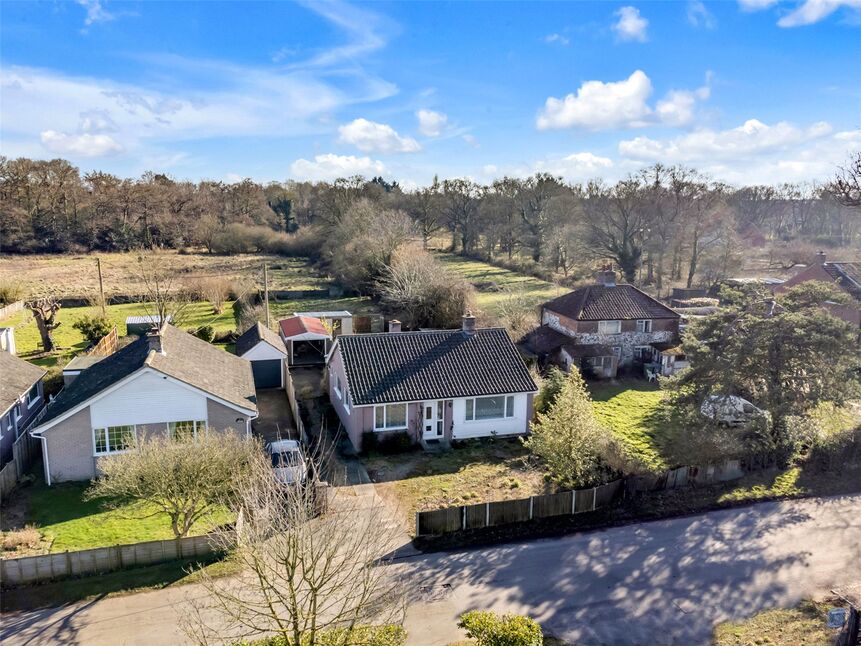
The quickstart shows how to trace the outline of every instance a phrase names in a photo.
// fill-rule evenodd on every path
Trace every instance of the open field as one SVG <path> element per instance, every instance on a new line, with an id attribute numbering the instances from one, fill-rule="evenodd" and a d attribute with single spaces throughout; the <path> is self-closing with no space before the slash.
<path id="1" fill-rule="evenodd" d="M 22 288 L 24 297 L 47 295 L 59 297 L 85 297 L 98 294 L 97 256 L 101 261 L 103 282 L 106 295 L 123 294 L 139 295 L 145 292 L 138 267 L 138 253 L 131 252 L 79 255 L 0 255 L 0 275 L 5 281 L 16 283 Z M 165 261 L 180 277 L 191 279 L 207 276 L 217 276 L 236 281 L 250 282 L 262 288 L 264 262 L 269 264 L 270 288 L 274 290 L 305 290 L 327 288 L 330 280 L 319 275 L 306 259 L 260 254 L 246 254 L 231 256 L 200 254 L 180 254 L 174 251 L 164 251 Z"/>
<path id="2" fill-rule="evenodd" d="M 773 646 L 825 646 L 837 643 L 834 631 L 827 629 L 826 614 L 831 604 L 806 600 L 794 608 L 763 611 L 743 621 L 721 623 L 714 630 L 714 646 L 756 646 L 762 644 Z"/>
<path id="3" fill-rule="evenodd" d="M 593 401 L 593 406 L 599 421 L 611 430 L 617 439 L 627 448 L 631 455 L 641 461 L 646 467 L 656 470 L 668 468 L 661 451 L 665 431 L 657 415 L 663 395 L 658 386 L 643 380 L 626 379 L 615 383 L 599 382 L 591 382 L 588 387 Z"/>
<path id="4" fill-rule="evenodd" d="M 299 311 L 327 311 L 346 310 L 355 315 L 380 315 L 380 310 L 371 298 L 363 296 L 355 296 L 353 297 L 335 297 L 274 300 L 270 300 L 270 310 L 276 319 L 280 319 L 288 317 Z"/>
<path id="5" fill-rule="evenodd" d="M 373 455 L 363 459 L 368 472 L 380 495 L 397 505 L 403 517 L 406 528 L 413 532 L 415 512 L 449 506 L 527 497 L 552 491 L 555 486 L 544 478 L 545 472 L 529 464 L 530 452 L 516 439 L 472 441 L 465 446 L 440 453 L 417 451 L 389 456 Z"/>
<path id="6" fill-rule="evenodd" d="M 506 299 L 513 297 L 523 299 L 528 305 L 536 305 L 570 291 L 566 288 L 529 276 L 483 262 L 462 257 L 452 254 L 440 252 L 434 254 L 447 268 L 456 273 L 475 286 L 477 293 L 476 306 L 487 316 L 495 318 Z"/>
<path id="7" fill-rule="evenodd" d="M 161 513 L 145 518 L 139 517 L 140 513 L 127 507 L 121 507 L 115 510 L 106 510 L 103 500 L 84 500 L 84 493 L 89 486 L 89 482 L 75 483 L 59 483 L 49 488 L 38 475 L 36 484 L 18 489 L 12 498 L 4 501 L 3 529 L 7 531 L 25 525 L 33 525 L 43 538 L 38 548 L 3 552 L 3 556 L 8 557 L 69 550 L 79 550 L 112 545 L 173 538 L 169 518 Z M 217 524 L 230 521 L 225 512 L 192 528 L 192 535 L 204 534 Z"/>

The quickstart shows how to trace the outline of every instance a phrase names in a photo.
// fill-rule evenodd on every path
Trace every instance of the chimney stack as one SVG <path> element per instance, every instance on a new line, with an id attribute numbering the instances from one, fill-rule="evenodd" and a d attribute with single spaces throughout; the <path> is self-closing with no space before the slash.
<path id="1" fill-rule="evenodd" d="M 474 316 L 471 311 L 467 311 L 465 315 L 463 315 L 462 320 L 462 329 L 463 333 L 470 336 L 474 334 L 476 329 L 476 321 Z"/>
<path id="2" fill-rule="evenodd" d="M 395 319 L 389 320 L 388 327 L 389 333 L 401 333 L 401 322 Z"/>
<path id="3" fill-rule="evenodd" d="M 160 354 L 164 354 L 161 336 L 159 328 L 154 326 L 147 332 L 146 337 L 148 343 L 149 349 Z"/>
<path id="4" fill-rule="evenodd" d="M 606 267 L 595 274 L 597 284 L 609 287 L 613 287 L 616 286 L 616 274 L 611 267 Z"/>
<path id="5" fill-rule="evenodd" d="M 822 250 L 819 250 L 816 254 L 816 263 L 819 264 L 824 264 L 826 261 L 827 255 L 826 257 L 826 252 Z"/>

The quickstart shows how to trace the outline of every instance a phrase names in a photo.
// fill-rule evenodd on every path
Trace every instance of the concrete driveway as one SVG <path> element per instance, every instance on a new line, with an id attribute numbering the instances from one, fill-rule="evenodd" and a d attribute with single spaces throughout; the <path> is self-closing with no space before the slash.
<path id="1" fill-rule="evenodd" d="M 855 582 L 861 577 L 861 495 L 772 503 L 581 534 L 456 552 L 413 556 L 396 563 L 417 594 L 409 609 L 406 623 L 410 644 L 440 646 L 464 637 L 455 627 L 459 613 L 477 608 L 526 613 L 538 619 L 551 633 L 576 644 L 708 644 L 714 623 L 731 618 L 741 618 L 766 608 L 792 606 L 805 596 Z M 184 643 L 177 625 L 185 597 L 202 594 L 198 586 L 188 586 L 3 616 L 0 638 L 4 645 L 31 644 L 143 645 Z"/>
<path id="2" fill-rule="evenodd" d="M 252 432 L 263 439 L 266 443 L 280 439 L 298 439 L 296 427 L 290 409 L 286 393 L 283 389 L 259 389 L 256 391 L 258 410 L 258 418 L 252 421 Z"/>

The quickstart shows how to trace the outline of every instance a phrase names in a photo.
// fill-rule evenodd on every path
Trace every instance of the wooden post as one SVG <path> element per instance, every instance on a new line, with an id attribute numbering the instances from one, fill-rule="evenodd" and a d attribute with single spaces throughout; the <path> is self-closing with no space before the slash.
<path id="1" fill-rule="evenodd" d="M 103 316 L 106 316 L 106 305 L 103 287 L 103 282 L 101 269 L 100 258 L 96 257 L 99 284 L 100 298 L 101 308 Z"/>
<path id="2" fill-rule="evenodd" d="M 593 506 L 592 508 L 593 512 L 596 508 L 597 496 L 597 487 L 593 487 Z"/>
<path id="3" fill-rule="evenodd" d="M 268 264 L 264 262 L 264 299 L 266 311 L 266 327 L 270 329 L 270 321 L 269 298 L 268 269 Z"/>

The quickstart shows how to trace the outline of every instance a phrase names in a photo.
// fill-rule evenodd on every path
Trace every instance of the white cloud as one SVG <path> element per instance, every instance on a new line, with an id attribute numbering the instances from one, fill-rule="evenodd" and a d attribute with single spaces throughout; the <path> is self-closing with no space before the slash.
<path id="1" fill-rule="evenodd" d="M 83 133 L 91 133 L 93 134 L 117 132 L 118 128 L 116 124 L 106 110 L 89 110 L 80 113 L 79 130 Z"/>
<path id="2" fill-rule="evenodd" d="M 646 33 L 649 21 L 642 17 L 638 9 L 632 6 L 625 6 L 616 11 L 615 14 L 618 18 L 617 22 L 613 24 L 612 28 L 616 33 L 618 38 L 623 41 L 633 41 L 644 42 L 648 39 Z"/>
<path id="3" fill-rule="evenodd" d="M 549 44 L 553 44 L 555 43 L 561 45 L 566 46 L 570 44 L 570 39 L 560 34 L 556 33 L 552 33 L 544 37 L 544 41 Z"/>
<path id="4" fill-rule="evenodd" d="M 569 181 L 582 181 L 603 174 L 609 169 L 613 168 L 614 164 L 610 158 L 598 156 L 589 152 L 578 152 L 559 158 L 551 158 L 539 161 L 534 164 L 529 174 L 537 172 L 546 172 L 556 176 L 560 176 Z"/>
<path id="5" fill-rule="evenodd" d="M 382 48 L 387 44 L 386 33 L 394 28 L 381 15 L 347 3 L 340 0 L 333 0 L 326 2 L 302 2 L 304 7 L 314 12 L 343 30 L 349 38 L 347 43 L 319 53 L 302 65 L 327 66 L 344 62 L 354 62 L 357 58 Z"/>
<path id="6" fill-rule="evenodd" d="M 709 98 L 711 73 L 707 73 L 705 85 L 695 90 L 672 90 L 652 108 L 647 102 L 653 90 L 651 80 L 642 70 L 636 70 L 626 79 L 614 82 L 585 81 L 575 93 L 570 93 L 563 98 L 549 97 L 537 118 L 536 125 L 539 130 L 574 128 L 597 130 L 617 128 L 636 128 L 658 123 L 675 126 L 687 125 L 693 121 L 696 103 Z"/>
<path id="7" fill-rule="evenodd" d="M 717 21 L 714 15 L 712 14 L 701 0 L 691 0 L 687 6 L 687 20 L 693 27 L 709 29 L 714 29 L 717 25 Z"/>
<path id="8" fill-rule="evenodd" d="M 375 176 L 384 174 L 387 170 L 382 162 L 368 157 L 343 156 L 330 153 L 315 156 L 313 162 L 306 159 L 299 159 L 293 162 L 290 167 L 291 176 L 297 180 L 318 181 L 330 181 L 340 178 L 356 175 Z"/>
<path id="9" fill-rule="evenodd" d="M 425 109 L 421 109 L 416 112 L 416 116 L 419 124 L 419 131 L 424 135 L 428 137 L 438 137 L 446 127 L 448 119 L 447 114 Z"/>
<path id="10" fill-rule="evenodd" d="M 42 145 L 50 152 L 61 155 L 70 155 L 82 157 L 98 157 L 115 154 L 122 152 L 124 148 L 107 134 L 92 134 L 86 133 L 78 135 L 72 135 L 52 130 L 46 130 L 41 133 L 40 137 Z"/>
<path id="11" fill-rule="evenodd" d="M 793 27 L 804 26 L 814 24 L 826 18 L 842 7 L 857 9 L 861 9 L 861 0 L 805 0 L 802 4 L 788 14 L 780 18 L 777 24 L 782 27 Z"/>
<path id="12" fill-rule="evenodd" d="M 470 146 L 474 148 L 479 148 L 480 145 L 476 137 L 470 134 L 462 134 L 462 140 Z"/>
<path id="13" fill-rule="evenodd" d="M 107 11 L 102 5 L 100 0 L 77 0 L 78 4 L 86 9 L 85 25 L 90 26 L 97 23 L 107 22 L 115 19 L 115 15 Z"/>
<path id="14" fill-rule="evenodd" d="M 414 138 L 400 136 L 390 125 L 370 121 L 363 118 L 359 118 L 338 128 L 340 142 L 352 145 L 365 152 L 398 153 L 406 153 L 417 152 L 422 148 Z"/>
<path id="15" fill-rule="evenodd" d="M 738 0 L 741 9 L 748 12 L 761 10 L 775 5 L 780 0 Z"/>

